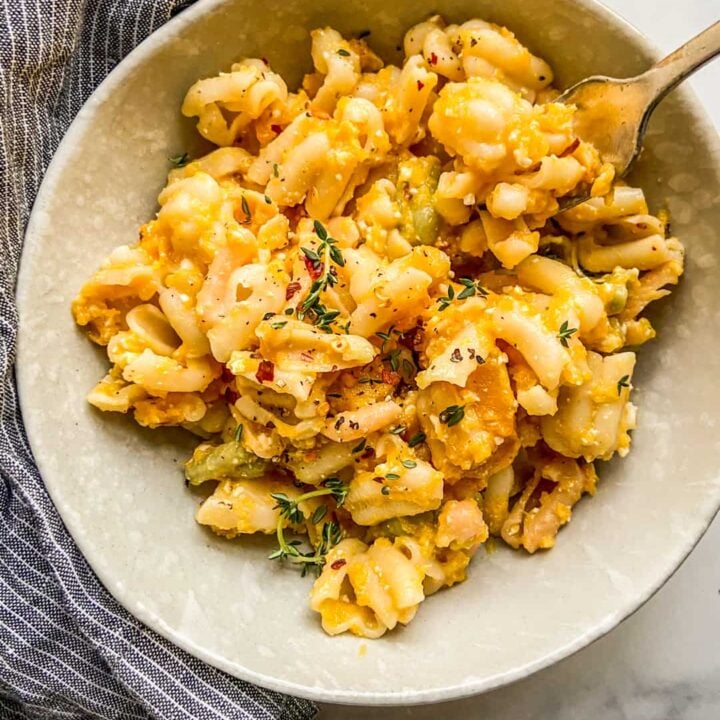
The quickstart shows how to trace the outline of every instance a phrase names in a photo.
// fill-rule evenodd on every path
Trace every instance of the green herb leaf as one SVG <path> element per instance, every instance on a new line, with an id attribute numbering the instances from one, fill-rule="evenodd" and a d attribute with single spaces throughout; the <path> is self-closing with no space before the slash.
<path id="1" fill-rule="evenodd" d="M 317 507 L 314 512 L 310 521 L 314 524 L 318 524 L 325 516 L 327 511 L 327 506 L 323 504 Z"/>
<path id="2" fill-rule="evenodd" d="M 384 477 L 389 480 L 396 480 L 400 478 L 400 475 L 399 475 L 395 473 L 389 473 Z"/>
<path id="3" fill-rule="evenodd" d="M 384 484 L 381 490 L 381 493 L 386 496 L 390 494 L 391 491 L 389 486 L 385 485 Z"/>
<path id="4" fill-rule="evenodd" d="M 452 285 L 448 286 L 448 295 L 438 299 L 439 307 L 439 312 L 447 309 L 454 299 L 461 300 L 467 299 L 476 295 L 483 297 L 488 296 L 488 291 L 470 278 L 459 278 L 457 282 L 463 286 L 463 289 L 456 295 L 455 291 Z"/>
<path id="5" fill-rule="evenodd" d="M 366 445 L 366 439 L 364 438 L 352 449 L 351 453 L 357 453 L 361 452 L 365 449 Z"/>
<path id="6" fill-rule="evenodd" d="M 342 506 L 347 496 L 349 489 L 338 477 L 332 477 L 325 480 L 323 484 L 330 491 L 338 506 Z"/>
<path id="7" fill-rule="evenodd" d="M 303 254 L 309 259 L 314 262 L 318 263 L 321 261 L 318 253 L 310 248 L 304 247 L 299 248 Z"/>
<path id="8" fill-rule="evenodd" d="M 452 302 L 455 296 L 455 292 L 451 284 L 448 288 L 448 294 L 445 296 L 438 299 L 439 306 L 438 310 L 441 312 L 448 308 Z"/>
<path id="9" fill-rule="evenodd" d="M 313 223 L 315 233 L 317 234 L 321 241 L 326 241 L 328 237 L 328 234 L 326 229 L 320 221 L 316 219 Z"/>
<path id="10" fill-rule="evenodd" d="M 475 291 L 474 287 L 468 287 L 466 286 L 457 296 L 459 300 L 462 300 L 471 297 L 475 296 Z"/>
<path id="11" fill-rule="evenodd" d="M 558 334 L 561 343 L 565 348 L 569 348 L 568 340 L 578 331 L 577 328 L 569 328 L 569 323 L 566 319 L 560 327 Z"/>
<path id="12" fill-rule="evenodd" d="M 274 322 L 270 325 L 272 329 L 277 330 L 282 328 L 287 325 L 287 321 L 276 321 L 278 322 Z"/>
<path id="13" fill-rule="evenodd" d="M 440 422 L 447 425 L 448 427 L 452 427 L 461 422 L 465 414 L 464 406 L 452 405 L 444 409 L 439 415 Z"/>
<path id="14" fill-rule="evenodd" d="M 281 517 L 288 519 L 293 524 L 301 524 L 304 520 L 304 516 L 298 505 L 299 500 L 292 500 L 284 493 L 271 493 L 271 497 L 276 500 L 276 504 L 273 509 L 279 509 Z"/>
<path id="15" fill-rule="evenodd" d="M 388 354 L 384 359 L 388 360 L 393 371 L 397 372 L 399 368 L 399 359 L 400 351 L 399 349 L 395 349 Z"/>
<path id="16" fill-rule="evenodd" d="M 245 195 L 243 195 L 241 201 L 241 205 L 243 212 L 247 218 L 247 222 L 250 222 L 252 218 L 251 212 L 249 206 L 247 199 Z"/>
<path id="17" fill-rule="evenodd" d="M 413 448 L 420 444 L 426 440 L 426 434 L 422 432 L 419 432 L 412 437 L 408 442 L 408 447 Z"/>
<path id="18" fill-rule="evenodd" d="M 630 388 L 630 375 L 625 375 L 620 378 L 617 384 L 618 395 L 621 395 L 623 388 Z"/>
<path id="19" fill-rule="evenodd" d="M 241 424 L 239 424 L 236 429 L 234 434 L 234 438 L 235 442 L 239 443 L 241 440 L 243 434 L 244 426 Z"/>
<path id="20" fill-rule="evenodd" d="M 339 525 L 335 522 L 325 523 L 322 531 L 320 544 L 317 553 L 324 556 L 333 547 L 339 543 L 342 538 L 342 532 Z"/>
<path id="21" fill-rule="evenodd" d="M 189 161 L 189 157 L 187 151 L 181 155 L 174 156 L 168 158 L 171 163 L 177 168 L 184 167 Z"/>
<path id="22" fill-rule="evenodd" d="M 330 256 L 334 263 L 340 267 L 345 267 L 345 261 L 339 248 L 335 245 L 331 245 L 329 250 Z"/>
<path id="23" fill-rule="evenodd" d="M 346 50 L 341 48 L 337 50 L 337 54 L 344 57 L 349 57 L 351 53 Z"/>
<path id="24" fill-rule="evenodd" d="M 279 170 L 278 163 L 274 162 L 276 163 L 273 163 L 273 174 L 275 178 L 278 178 L 279 176 Z"/>
<path id="25" fill-rule="evenodd" d="M 408 469 L 412 469 L 417 467 L 417 463 L 415 461 L 408 459 L 402 461 L 402 465 L 406 468 Z"/>

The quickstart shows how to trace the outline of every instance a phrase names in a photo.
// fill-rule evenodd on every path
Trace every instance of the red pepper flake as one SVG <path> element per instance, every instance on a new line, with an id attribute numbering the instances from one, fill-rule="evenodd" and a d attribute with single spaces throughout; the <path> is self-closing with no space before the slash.
<path id="1" fill-rule="evenodd" d="M 274 378 L 274 365 L 271 361 L 261 360 L 255 377 L 259 383 L 268 382 L 272 382 Z"/>
<path id="2" fill-rule="evenodd" d="M 291 300 L 297 292 L 301 291 L 301 283 L 294 281 L 287 286 L 286 291 L 285 297 L 287 301 Z"/>
<path id="3" fill-rule="evenodd" d="M 436 65 L 438 61 L 438 58 L 435 52 L 431 52 L 431 53 L 429 61 L 431 65 Z"/>
<path id="4" fill-rule="evenodd" d="M 235 376 L 227 366 L 223 366 L 219 382 L 226 386 L 225 387 L 221 394 L 225 401 L 231 404 L 235 403 L 239 397 L 239 395 L 236 391 L 235 386 Z"/>
<path id="5" fill-rule="evenodd" d="M 401 378 L 398 373 L 383 367 L 382 374 L 382 381 L 387 384 L 395 386 L 400 382 Z"/>
<path id="6" fill-rule="evenodd" d="M 311 260 L 311 259 L 306 256 L 303 256 L 305 266 L 312 280 L 316 280 L 322 274 L 324 267 L 324 263 Z"/>
<path id="7" fill-rule="evenodd" d="M 384 477 L 376 476 L 372 478 L 372 480 L 378 483 L 384 483 L 385 478 Z"/>
<path id="8" fill-rule="evenodd" d="M 418 91 L 420 91 L 424 88 L 424 84 L 422 81 L 418 80 L 417 83 L 417 87 Z"/>
<path id="9" fill-rule="evenodd" d="M 398 339 L 399 344 L 400 344 L 412 351 L 419 352 L 421 349 L 424 342 L 424 334 L 422 328 L 417 326 L 405 331 Z"/>
<path id="10" fill-rule="evenodd" d="M 336 570 L 340 569 L 341 568 L 345 565 L 347 561 L 345 559 L 341 558 L 336 560 L 331 564 L 331 569 Z"/>
<path id="11" fill-rule="evenodd" d="M 279 134 L 281 133 L 283 129 L 281 125 L 277 124 L 271 124 L 271 129 L 274 133 Z"/>

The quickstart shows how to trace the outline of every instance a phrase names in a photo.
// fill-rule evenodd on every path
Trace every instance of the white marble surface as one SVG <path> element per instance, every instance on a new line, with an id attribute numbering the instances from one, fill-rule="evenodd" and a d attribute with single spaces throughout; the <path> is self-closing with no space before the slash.
<path id="1" fill-rule="evenodd" d="M 720 536 L 720 516 L 668 584 L 640 610 L 605 637 L 570 658 L 527 679 L 485 695 L 456 702 L 409 708 L 366 708 L 323 705 L 318 720 L 403 720 L 592 720 L 716 720 L 720 715 Z M 605 0 L 607 4 L 647 34 L 662 51 L 671 50 L 720 17 L 720 0 Z M 691 82 L 720 129 L 720 58 L 699 72 Z"/>

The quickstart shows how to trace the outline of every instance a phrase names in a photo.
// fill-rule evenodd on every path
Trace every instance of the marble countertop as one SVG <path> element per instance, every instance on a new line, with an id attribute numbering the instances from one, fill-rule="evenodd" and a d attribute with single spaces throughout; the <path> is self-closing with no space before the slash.
<path id="1" fill-rule="evenodd" d="M 319 720 L 403 720 L 661 720 L 715 720 L 720 717 L 720 551 L 720 519 L 719 515 L 695 550 L 664 587 L 648 603 L 609 634 L 582 651 L 552 667 L 505 688 L 462 701 L 405 708 L 369 708 L 322 705 Z M 669 52 L 720 17 L 720 0 L 604 0 L 607 4 L 648 35 L 661 50 Z M 691 83 L 720 129 L 720 59 L 696 73 Z"/>

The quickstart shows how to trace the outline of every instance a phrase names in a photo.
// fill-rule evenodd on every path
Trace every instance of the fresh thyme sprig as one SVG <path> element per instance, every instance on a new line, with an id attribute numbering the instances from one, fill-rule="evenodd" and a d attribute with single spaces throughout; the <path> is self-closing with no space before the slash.
<path id="1" fill-rule="evenodd" d="M 469 278 L 458 278 L 458 282 L 464 286 L 464 288 L 457 296 L 458 300 L 462 300 L 477 295 L 481 297 L 487 297 L 488 291 L 477 282 Z"/>
<path id="2" fill-rule="evenodd" d="M 320 241 L 317 250 L 305 247 L 299 248 L 305 257 L 308 269 L 317 275 L 312 284 L 308 295 L 300 306 L 297 316 L 302 319 L 309 314 L 312 318 L 313 323 L 320 329 L 328 333 L 332 332 L 331 326 L 340 314 L 340 311 L 327 309 L 320 299 L 322 293 L 337 283 L 337 272 L 331 263 L 339 267 L 345 267 L 345 261 L 341 251 L 337 244 L 335 239 L 328 235 L 327 231 L 320 221 L 314 219 L 314 230 Z"/>
<path id="3" fill-rule="evenodd" d="M 310 567 L 319 573 L 324 564 L 327 552 L 342 539 L 342 531 L 335 521 L 324 523 L 317 547 L 313 551 L 303 552 L 299 547 L 302 543 L 298 540 L 286 540 L 283 520 L 287 519 L 292 525 L 298 525 L 304 522 L 306 518 L 299 505 L 310 498 L 331 495 L 338 506 L 344 504 L 349 488 L 338 478 L 333 477 L 326 480 L 323 487 L 303 494 L 295 498 L 290 498 L 284 493 L 271 493 L 271 497 L 276 501 L 274 508 L 279 510 L 279 515 L 276 532 L 279 547 L 267 557 L 272 560 L 277 559 L 282 560 L 287 559 L 296 564 L 301 565 L 301 575 L 305 575 Z M 311 518 L 312 524 L 318 524 L 325 516 L 328 508 L 324 504 L 315 510 Z"/>
<path id="4" fill-rule="evenodd" d="M 448 287 L 448 292 L 446 296 L 440 297 L 437 301 L 439 305 L 438 310 L 443 311 L 449 307 L 455 299 L 459 300 L 463 300 L 477 295 L 481 297 L 487 297 L 488 291 L 477 282 L 469 278 L 459 278 L 457 282 L 463 286 L 463 289 L 457 294 L 451 283 Z"/>
<path id="5" fill-rule="evenodd" d="M 453 286 L 449 284 L 447 295 L 439 298 L 438 301 L 439 306 L 437 311 L 443 311 L 447 309 L 452 303 L 455 298 L 455 292 Z"/>
<path id="6" fill-rule="evenodd" d="M 561 343 L 565 348 L 569 348 L 568 340 L 577 332 L 577 328 L 569 328 L 569 323 L 566 319 L 560 327 L 558 334 Z"/>

